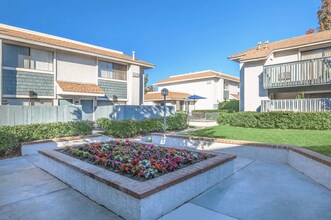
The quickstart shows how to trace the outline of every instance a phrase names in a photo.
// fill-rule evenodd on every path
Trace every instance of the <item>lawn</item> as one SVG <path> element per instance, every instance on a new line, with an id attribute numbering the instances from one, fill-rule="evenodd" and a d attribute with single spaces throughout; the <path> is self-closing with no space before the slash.
<path id="1" fill-rule="evenodd" d="M 283 144 L 287 144 L 299 146 L 331 157 L 331 130 L 293 130 L 271 129 L 246 128 L 229 126 L 225 125 L 221 125 L 213 127 L 186 133 L 185 135 L 199 136 L 205 137 L 230 139 L 251 141 L 271 143 Z"/>

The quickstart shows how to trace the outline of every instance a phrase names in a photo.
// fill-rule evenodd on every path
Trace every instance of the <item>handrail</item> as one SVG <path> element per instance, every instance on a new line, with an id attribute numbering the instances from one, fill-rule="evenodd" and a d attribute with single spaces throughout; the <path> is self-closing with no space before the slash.
<path id="1" fill-rule="evenodd" d="M 331 111 L 331 98 L 313 98 L 311 99 L 291 99 L 269 100 L 262 100 L 261 103 L 261 110 L 262 112 L 275 111 L 288 111 L 305 112 L 326 111 Z"/>
<path id="2" fill-rule="evenodd" d="M 278 64 L 276 65 L 264 66 L 263 73 L 263 87 L 267 89 L 272 88 L 282 88 L 287 87 L 306 86 L 314 85 L 331 84 L 331 73 L 329 64 L 328 59 L 331 59 L 331 57 L 327 57 L 325 58 L 321 58 L 306 60 L 298 61 L 287 63 Z"/>

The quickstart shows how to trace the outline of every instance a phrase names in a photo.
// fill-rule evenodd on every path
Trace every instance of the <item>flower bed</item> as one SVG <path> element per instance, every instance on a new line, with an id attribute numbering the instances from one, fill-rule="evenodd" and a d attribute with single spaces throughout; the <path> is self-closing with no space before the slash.
<path id="1" fill-rule="evenodd" d="M 212 157 L 212 155 L 191 151 L 184 149 L 176 149 L 156 146 L 152 144 L 145 144 L 137 143 L 126 140 L 127 141 L 112 141 L 104 143 L 97 143 L 87 144 L 78 148 L 70 147 L 65 148 L 62 152 L 76 157 L 80 159 L 108 169 L 126 176 L 143 181 L 154 178 L 163 174 L 171 172 Z"/>

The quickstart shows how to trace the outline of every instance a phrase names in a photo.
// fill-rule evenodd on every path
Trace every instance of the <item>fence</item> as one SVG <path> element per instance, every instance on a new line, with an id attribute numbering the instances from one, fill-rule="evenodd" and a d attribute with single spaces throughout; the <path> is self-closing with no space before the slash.
<path id="1" fill-rule="evenodd" d="M 10 125 L 8 126 L 19 125 L 41 123 L 59 122 L 76 121 L 81 121 L 83 117 L 82 116 L 82 106 L 78 105 L 52 106 L 0 106 L 0 126 Z M 147 118 L 155 118 L 162 117 L 164 113 L 162 106 L 137 106 L 121 105 L 119 106 L 98 106 L 94 113 L 95 119 L 102 118 L 110 118 L 114 120 L 133 119 L 139 120 Z M 175 114 L 175 109 L 171 106 L 167 106 L 167 116 Z"/>
<path id="2" fill-rule="evenodd" d="M 145 106 L 125 105 L 119 105 L 115 106 L 98 106 L 95 112 L 95 119 L 102 118 L 110 118 L 114 120 L 118 120 L 131 119 L 140 120 L 148 118 L 156 118 L 163 117 L 164 113 L 164 109 L 163 106 Z M 175 108 L 172 106 L 167 106 L 167 116 L 176 114 L 175 113 Z"/>
<path id="3" fill-rule="evenodd" d="M 69 105 L 65 106 L 0 106 L 0 126 L 7 125 L 19 125 L 40 123 L 61 122 L 74 121 L 78 121 L 82 120 L 82 107 L 79 105 Z"/>
<path id="4" fill-rule="evenodd" d="M 261 110 L 262 112 L 273 111 L 292 111 L 303 112 L 324 111 L 331 111 L 331 98 L 320 98 L 318 99 L 298 99 L 276 100 L 263 100 L 261 104 Z"/>
<path id="5" fill-rule="evenodd" d="M 193 111 L 191 116 L 190 119 L 192 121 L 217 121 L 218 117 L 219 117 L 219 113 L 218 111 L 216 112 L 207 112 Z"/>

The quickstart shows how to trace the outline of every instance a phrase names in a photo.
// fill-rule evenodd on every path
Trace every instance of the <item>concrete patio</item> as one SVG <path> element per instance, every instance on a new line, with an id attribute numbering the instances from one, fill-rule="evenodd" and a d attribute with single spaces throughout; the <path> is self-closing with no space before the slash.
<path id="1" fill-rule="evenodd" d="M 286 164 L 282 163 L 265 162 L 241 158 L 235 160 L 235 174 L 194 199 L 161 218 L 162 219 L 287 219 L 331 219 L 331 191 L 315 182 L 308 177 Z M 34 165 L 38 160 L 38 156 L 32 156 L 0 160 L 0 213 L 1 219 L 122 219 L 110 211 L 94 202 Z"/>

